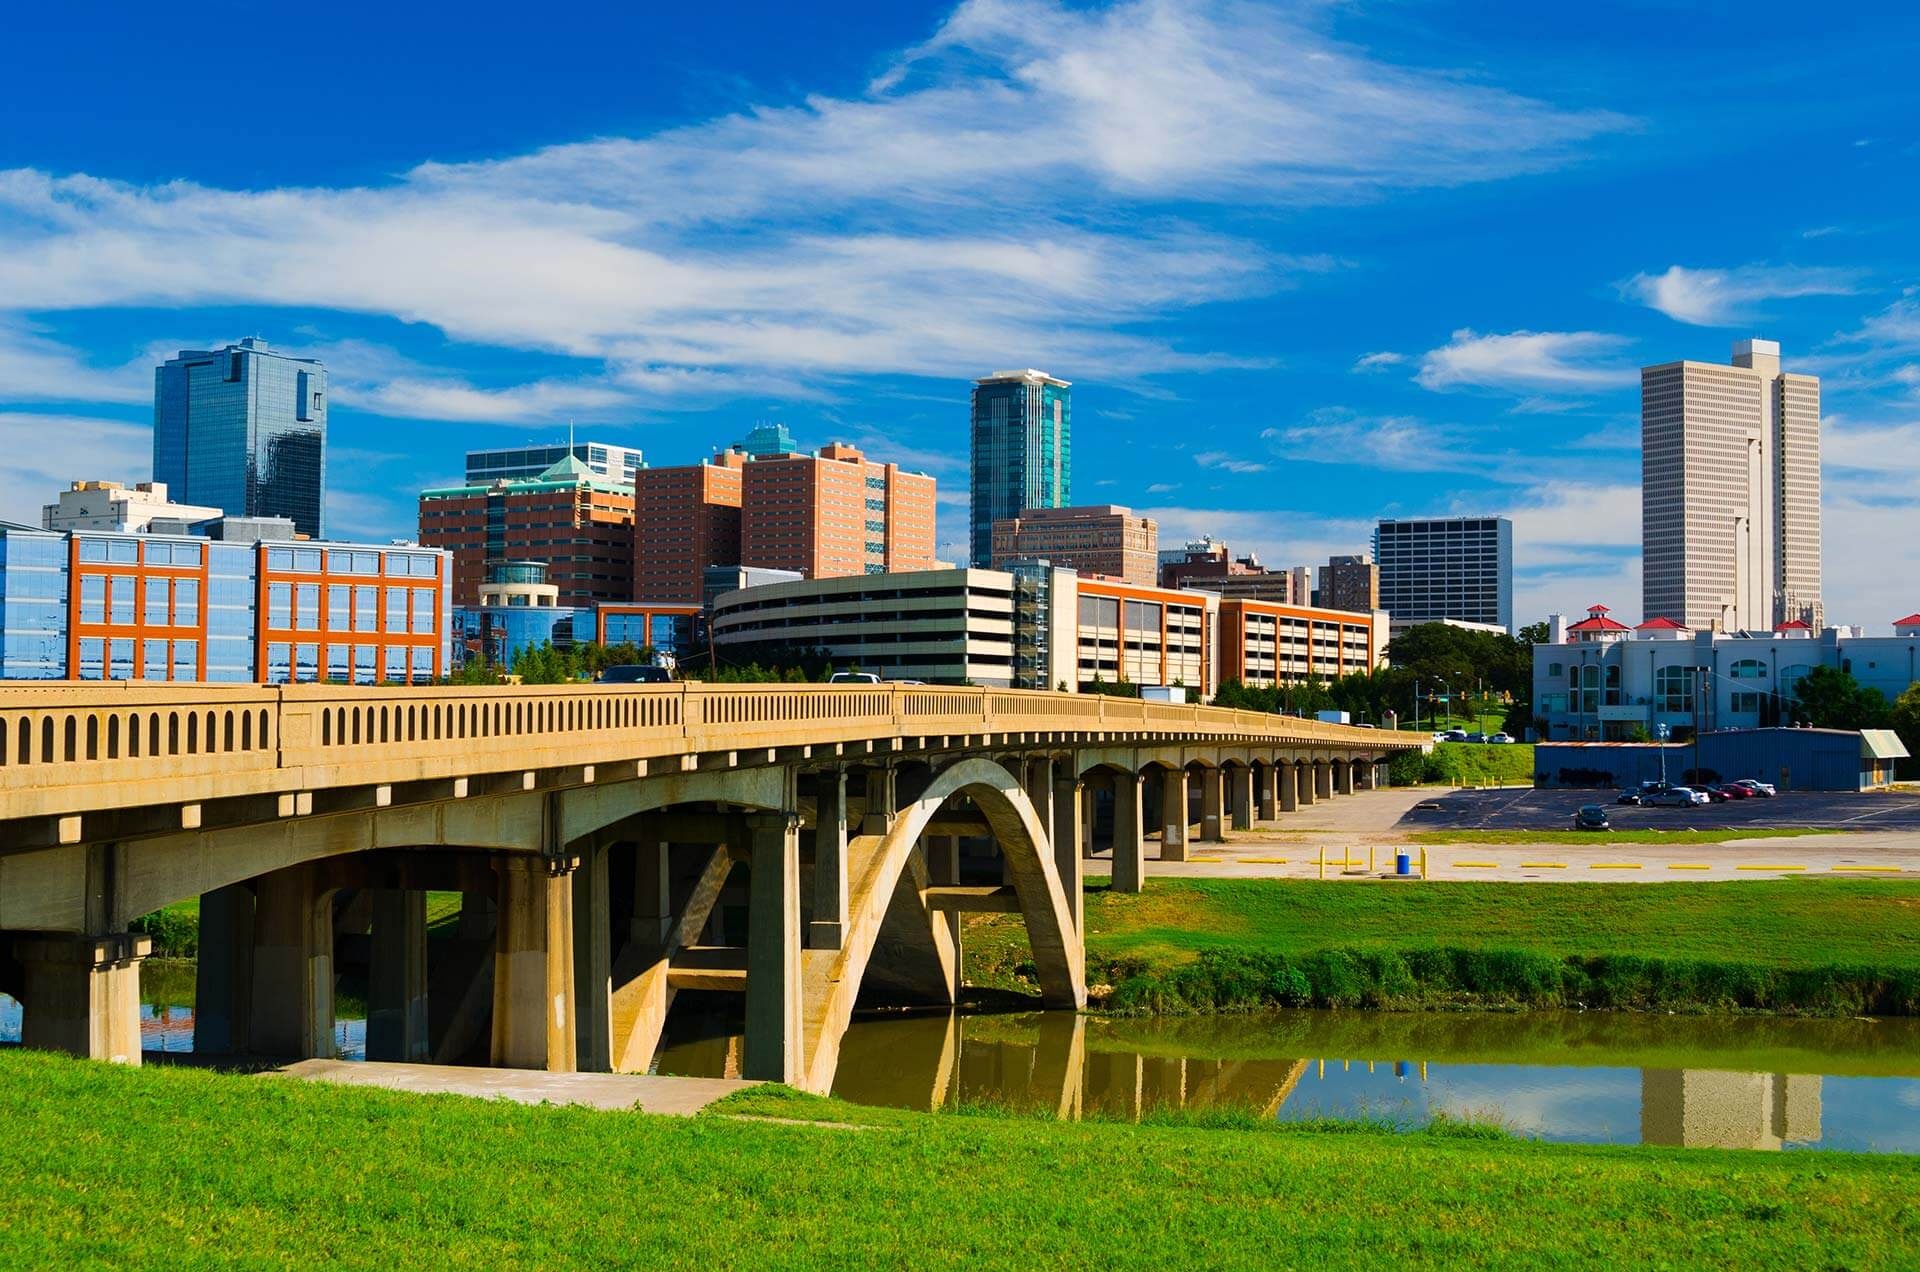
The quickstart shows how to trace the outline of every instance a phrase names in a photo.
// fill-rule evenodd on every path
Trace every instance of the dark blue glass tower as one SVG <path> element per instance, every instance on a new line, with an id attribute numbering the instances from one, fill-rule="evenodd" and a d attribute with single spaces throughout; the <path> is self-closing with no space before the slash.
<path id="1" fill-rule="evenodd" d="M 1070 384 L 1035 370 L 1000 372 L 975 382 L 971 407 L 971 553 L 973 566 L 984 568 L 991 564 L 993 522 L 1019 516 L 1025 509 L 1066 507 L 1071 505 Z"/>
<path id="2" fill-rule="evenodd" d="M 173 498 L 182 502 L 219 507 L 229 515 L 288 517 L 300 534 L 322 538 L 327 371 L 318 361 L 275 355 L 262 340 L 248 338 L 218 351 L 183 351 L 156 369 L 153 459 L 154 480 L 166 483 Z"/>

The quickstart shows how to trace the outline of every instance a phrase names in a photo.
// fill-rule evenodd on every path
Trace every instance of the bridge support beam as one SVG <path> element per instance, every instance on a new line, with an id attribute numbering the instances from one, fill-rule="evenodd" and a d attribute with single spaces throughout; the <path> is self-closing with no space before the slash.
<path id="1" fill-rule="evenodd" d="M 196 1055 L 240 1055 L 251 1050 L 251 998 L 252 994 L 255 899 L 253 890 L 244 884 L 234 884 L 200 895 L 193 1042 Z"/>
<path id="2" fill-rule="evenodd" d="M 1258 801 L 1257 818 L 1262 821 L 1272 821 L 1277 819 L 1278 811 L 1278 791 L 1279 767 L 1269 762 L 1261 766 L 1258 772 Z"/>
<path id="3" fill-rule="evenodd" d="M 1188 846 L 1188 775 L 1184 769 L 1169 769 L 1163 777 L 1161 808 L 1162 836 L 1160 858 L 1164 861 L 1186 861 Z"/>
<path id="4" fill-rule="evenodd" d="M 1316 799 L 1330 799 L 1334 793 L 1333 778 L 1333 765 L 1325 761 L 1318 761 L 1313 766 L 1313 786 Z"/>
<path id="5" fill-rule="evenodd" d="M 427 979 L 426 895 L 425 891 L 381 889 L 372 893 L 371 952 L 368 982 L 367 1058 L 379 1061 L 423 1062 L 429 1058 Z"/>
<path id="6" fill-rule="evenodd" d="M 1294 766 L 1295 773 L 1297 802 L 1302 807 L 1310 806 L 1316 802 L 1317 794 L 1316 770 L 1318 766 L 1310 761 L 1298 761 Z"/>
<path id="7" fill-rule="evenodd" d="M 628 938 L 649 947 L 663 945 L 668 939 L 674 924 L 671 881 L 671 856 L 669 843 L 655 839 L 649 839 L 635 844 L 635 874 L 633 915 Z"/>
<path id="8" fill-rule="evenodd" d="M 1279 812 L 1288 813 L 1297 811 L 1299 804 L 1298 766 L 1291 761 L 1278 763 L 1274 766 L 1276 778 Z"/>
<path id="9" fill-rule="evenodd" d="M 1112 867 L 1112 888 L 1119 892 L 1137 893 L 1141 890 L 1145 875 L 1145 842 L 1142 812 L 1143 798 L 1142 782 L 1138 774 L 1117 774 L 1113 778 L 1114 793 Z"/>
<path id="10" fill-rule="evenodd" d="M 1224 801 L 1224 771 L 1216 766 L 1203 769 L 1201 775 L 1201 842 L 1224 843 L 1223 805 Z"/>
<path id="11" fill-rule="evenodd" d="M 1055 865 L 1071 922 L 1076 931 L 1082 930 L 1082 917 L 1084 905 L 1083 845 L 1081 837 L 1083 828 L 1082 799 L 1092 802 L 1081 782 L 1069 775 L 1055 780 L 1053 787 L 1051 837 Z"/>
<path id="12" fill-rule="evenodd" d="M 798 817 L 787 813 L 749 814 L 750 866 L 745 1046 L 742 1073 L 747 1079 L 799 1084 L 803 1079 L 803 1031 L 798 864 Z"/>
<path id="13" fill-rule="evenodd" d="M 934 886 L 954 887 L 960 884 L 960 838 L 952 835 L 923 836 L 923 844 L 929 883 Z M 936 913 L 933 921 L 945 924 L 953 953 L 951 968 L 950 999 L 957 1002 L 962 985 L 961 966 L 962 915 L 957 911 Z"/>
<path id="14" fill-rule="evenodd" d="M 262 876 L 256 883 L 249 1048 L 254 1054 L 291 1058 L 332 1058 L 336 1053 L 334 987 L 332 891 L 320 889 L 312 866 L 294 866 Z"/>
<path id="15" fill-rule="evenodd" d="M 846 771 L 837 769 L 818 774 L 813 904 L 813 911 L 807 934 L 807 949 L 838 950 L 844 942 L 848 902 L 848 845 Z M 890 817 L 894 811 L 890 802 L 883 812 Z"/>
<path id="16" fill-rule="evenodd" d="M 495 942 L 491 1063 L 495 1066 L 571 1073 L 576 1065 L 573 909 L 572 881 L 548 857 L 532 854 L 512 854 L 498 859 L 498 923 Z"/>
<path id="17" fill-rule="evenodd" d="M 1246 765 L 1236 765 L 1232 771 L 1231 803 L 1231 824 L 1233 829 L 1243 831 L 1252 829 L 1254 811 L 1254 771 Z"/>
<path id="18" fill-rule="evenodd" d="M 1332 764 L 1334 788 L 1338 794 L 1350 795 L 1354 793 L 1355 787 L 1353 762 L 1342 760 Z"/>
<path id="19" fill-rule="evenodd" d="M 576 1069 L 585 1072 L 611 1072 L 612 1049 L 611 1020 L 613 940 L 609 845 L 595 837 L 582 845 L 579 864 L 571 874 L 573 929 L 573 978 Z M 644 886 L 640 877 L 648 867 L 644 852 L 635 851 L 635 902 Z M 629 924 L 634 931 L 653 924 L 642 922 L 637 913 Z"/>
<path id="20" fill-rule="evenodd" d="M 138 1066 L 141 1062 L 139 963 L 151 952 L 150 936 L 117 933 L 98 937 L 55 936 L 19 937 L 13 941 L 13 955 L 22 967 L 23 989 L 22 1045 L 29 1048 L 61 1051 L 80 1058 L 105 1060 Z"/>

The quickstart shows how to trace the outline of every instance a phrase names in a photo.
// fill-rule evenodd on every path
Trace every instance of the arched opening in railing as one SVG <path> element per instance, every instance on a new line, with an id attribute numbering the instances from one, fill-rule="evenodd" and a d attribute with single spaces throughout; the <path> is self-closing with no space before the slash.
<path id="1" fill-rule="evenodd" d="M 132 713 L 129 718 L 127 733 L 128 754 L 130 758 L 140 758 L 142 754 L 142 721 L 139 713 Z"/>
<path id="2" fill-rule="evenodd" d="M 67 762 L 74 762 L 78 759 L 77 721 L 72 715 L 68 715 L 65 720 L 65 745 L 64 754 Z"/>
<path id="3" fill-rule="evenodd" d="M 246 751 L 253 751 L 253 718 L 251 712 L 243 710 L 241 714 L 241 750 Z"/>
<path id="4" fill-rule="evenodd" d="M 209 750 L 219 749 L 230 753 L 235 750 L 236 738 L 236 723 L 234 713 L 231 709 L 224 713 L 224 742 L 218 747 L 213 746 L 211 736 Z"/>
<path id="5" fill-rule="evenodd" d="M 199 713 L 189 711 L 187 715 L 187 732 L 185 746 L 185 754 L 192 755 L 198 753 L 199 728 Z"/>

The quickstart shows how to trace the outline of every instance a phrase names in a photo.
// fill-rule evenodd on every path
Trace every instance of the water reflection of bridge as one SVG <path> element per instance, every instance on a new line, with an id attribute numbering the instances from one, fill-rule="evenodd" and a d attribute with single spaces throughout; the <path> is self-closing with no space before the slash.
<path id="1" fill-rule="evenodd" d="M 1778 1150 L 1787 1142 L 1816 1143 L 1822 1136 L 1822 1076 L 1719 1071 L 1643 1069 L 1642 1074 L 1641 1142 L 1669 1146 L 1739 1148 Z"/>

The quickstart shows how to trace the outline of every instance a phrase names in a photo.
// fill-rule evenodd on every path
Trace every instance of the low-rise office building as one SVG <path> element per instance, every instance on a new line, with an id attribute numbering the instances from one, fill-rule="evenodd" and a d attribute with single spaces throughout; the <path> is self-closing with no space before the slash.
<path id="1" fill-rule="evenodd" d="M 325 542 L 81 531 L 61 533 L 0 524 L 0 679 L 145 680 L 274 683 L 328 680 L 363 684 L 427 682 L 447 671 L 451 572 L 449 554 L 434 549 Z"/>
<path id="2" fill-rule="evenodd" d="M 1135 516 L 1128 508 L 1112 505 L 1027 509 L 1018 516 L 994 522 L 992 557 L 994 569 L 1007 569 L 1017 560 L 1047 560 L 1057 567 L 1071 569 L 1083 577 L 1104 576 L 1147 587 L 1155 586 L 1158 568 L 1157 525 L 1151 518 Z"/>
<path id="3" fill-rule="evenodd" d="M 1220 608 L 1221 678 L 1259 687 L 1332 680 L 1350 673 L 1370 670 L 1382 663 L 1388 634 L 1388 617 L 1384 611 L 1350 611 L 1275 604 L 1263 600 L 1223 599 Z"/>
<path id="4" fill-rule="evenodd" d="M 1660 725 L 1702 732 L 1770 727 L 1790 721 L 1797 682 L 1817 666 L 1845 670 L 1864 686 L 1877 689 L 1891 701 L 1920 677 L 1920 624 L 1896 625 L 1893 637 L 1865 637 L 1857 629 L 1831 627 L 1816 633 L 1802 623 L 1786 623 L 1773 633 L 1694 632 L 1663 616 L 1631 628 L 1612 618 L 1604 605 L 1594 605 L 1584 619 L 1569 625 L 1556 615 L 1550 622 L 1550 641 L 1534 646 L 1533 700 L 1537 727 L 1543 740 L 1625 741 L 1656 734 Z"/>
<path id="5" fill-rule="evenodd" d="M 143 482 L 130 486 L 114 481 L 72 481 L 68 490 L 61 492 L 56 503 L 43 505 L 42 528 L 55 531 L 88 530 L 136 533 L 146 532 L 154 521 L 195 523 L 219 519 L 223 514 L 220 508 L 172 502 L 165 482 Z"/>
<path id="6" fill-rule="evenodd" d="M 421 491 L 419 499 L 420 541 L 453 552 L 455 567 L 453 587 L 456 603 L 470 607 L 480 606 L 480 588 L 494 564 L 505 561 L 543 563 L 561 606 L 584 608 L 599 600 L 624 601 L 632 598 L 634 487 L 599 475 L 573 454 L 566 454 L 539 475 Z"/>

